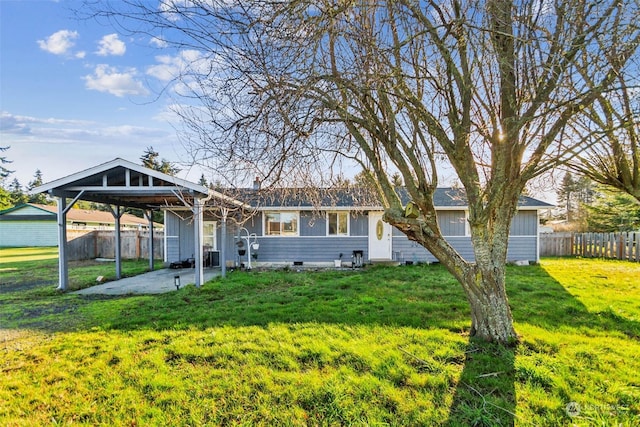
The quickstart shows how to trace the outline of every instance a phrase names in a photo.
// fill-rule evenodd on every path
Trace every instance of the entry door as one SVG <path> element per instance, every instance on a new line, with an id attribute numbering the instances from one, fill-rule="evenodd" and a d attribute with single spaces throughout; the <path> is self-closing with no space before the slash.
<path id="1" fill-rule="evenodd" d="M 392 226 L 382 220 L 383 212 L 370 212 L 369 213 L 369 260 L 392 260 Z"/>

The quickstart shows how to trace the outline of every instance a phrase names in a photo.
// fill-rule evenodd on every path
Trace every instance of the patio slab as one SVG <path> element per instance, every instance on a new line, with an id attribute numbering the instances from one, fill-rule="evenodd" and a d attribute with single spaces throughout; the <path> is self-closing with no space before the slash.
<path id="1" fill-rule="evenodd" d="M 91 294 L 116 295 L 139 294 L 156 294 L 176 291 L 175 280 L 176 275 L 180 277 L 181 288 L 188 284 L 193 284 L 195 281 L 195 270 L 190 268 L 184 268 L 182 269 L 162 269 L 135 276 L 113 281 L 76 291 L 73 293 L 86 295 Z M 204 269 L 204 280 L 205 282 L 221 274 L 219 269 Z"/>

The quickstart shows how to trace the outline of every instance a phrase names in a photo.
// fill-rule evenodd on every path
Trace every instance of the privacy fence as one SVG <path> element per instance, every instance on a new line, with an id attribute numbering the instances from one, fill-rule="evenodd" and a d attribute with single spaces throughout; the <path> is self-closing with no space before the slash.
<path id="1" fill-rule="evenodd" d="M 67 246 L 68 256 L 70 260 L 82 260 L 98 258 L 115 258 L 115 231 L 111 230 L 95 230 L 91 231 L 71 230 L 67 230 Z M 121 240 L 121 254 L 123 259 L 148 259 L 149 253 L 149 231 L 128 230 L 120 232 Z M 163 245 L 164 233 L 161 231 L 154 231 L 154 259 L 163 259 Z"/>
<path id="2" fill-rule="evenodd" d="M 640 262 L 640 232 L 620 232 L 618 233 L 545 233 L 540 235 L 540 256 L 574 256 L 616 259 Z"/>

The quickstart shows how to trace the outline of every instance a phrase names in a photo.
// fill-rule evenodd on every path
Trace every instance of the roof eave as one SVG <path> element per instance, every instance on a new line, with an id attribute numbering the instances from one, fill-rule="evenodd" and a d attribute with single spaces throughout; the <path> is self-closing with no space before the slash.
<path id="1" fill-rule="evenodd" d="M 117 157 L 116 159 L 50 182 L 37 187 L 31 190 L 28 194 L 34 194 L 47 193 L 62 188 L 71 184 L 76 181 L 119 167 L 127 168 L 142 174 L 145 174 L 164 181 L 171 182 L 177 186 L 186 188 L 205 196 L 209 194 L 209 189 L 203 186 L 151 169 L 133 163 Z"/>

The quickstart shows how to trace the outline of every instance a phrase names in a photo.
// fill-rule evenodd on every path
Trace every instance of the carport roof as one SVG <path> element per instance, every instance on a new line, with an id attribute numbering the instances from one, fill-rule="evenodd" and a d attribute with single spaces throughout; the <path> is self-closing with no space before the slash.
<path id="1" fill-rule="evenodd" d="M 58 197 L 74 198 L 101 203 L 146 209 L 177 206 L 184 206 L 186 202 L 191 204 L 194 198 L 206 198 L 211 190 L 205 187 L 116 157 L 116 159 L 48 183 L 33 189 L 31 193 L 46 193 Z"/>

